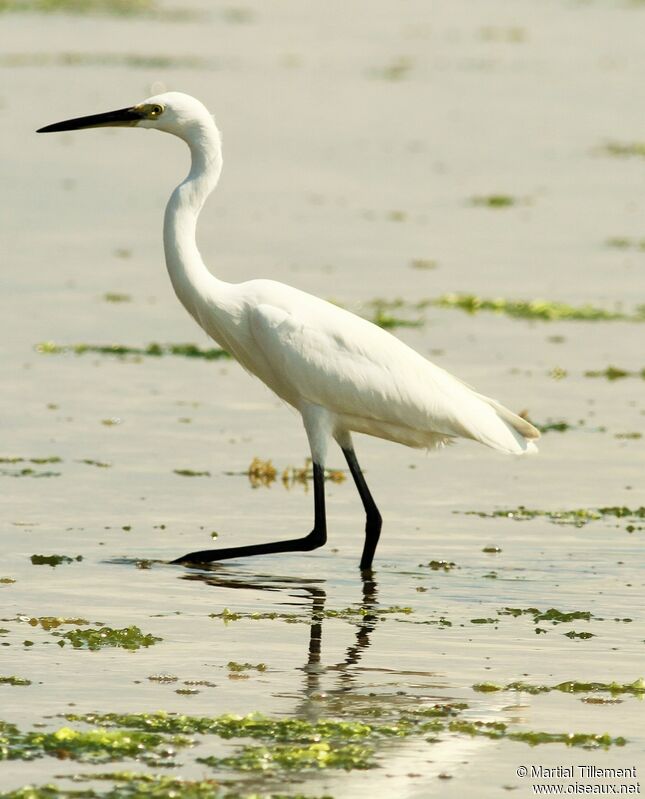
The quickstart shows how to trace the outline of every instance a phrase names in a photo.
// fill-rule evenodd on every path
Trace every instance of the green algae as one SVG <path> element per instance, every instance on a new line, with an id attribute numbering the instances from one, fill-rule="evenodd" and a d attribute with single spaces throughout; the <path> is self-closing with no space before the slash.
<path id="1" fill-rule="evenodd" d="M 102 295 L 102 299 L 107 302 L 112 303 L 122 303 L 131 302 L 132 298 L 131 295 L 123 293 L 115 292 L 108 292 Z"/>
<path id="2" fill-rule="evenodd" d="M 418 313 L 432 307 L 436 308 L 461 310 L 472 315 L 481 312 L 489 312 L 517 319 L 544 321 L 614 321 L 645 322 L 645 305 L 639 305 L 631 312 L 624 311 L 620 306 L 610 309 L 594 306 L 590 304 L 579 306 L 540 298 L 530 299 L 485 298 L 474 294 L 464 293 L 450 293 L 435 297 L 424 298 L 415 302 L 409 302 L 399 298 L 377 298 L 365 304 L 378 310 L 383 314 L 390 314 L 395 311 L 407 313 Z M 407 316 L 402 318 L 404 323 L 410 322 Z M 411 323 L 416 327 L 418 318 Z"/>
<path id="3" fill-rule="evenodd" d="M 313 481 L 313 466 L 311 458 L 306 458 L 302 467 L 290 465 L 284 468 L 280 474 L 271 459 L 263 459 L 255 456 L 246 471 L 242 472 L 225 471 L 224 474 L 228 476 L 246 476 L 249 481 L 251 488 L 256 489 L 262 487 L 269 488 L 280 478 L 283 487 L 289 490 L 298 485 L 308 491 L 309 483 Z M 336 483 L 345 482 L 345 472 L 340 469 L 331 469 L 325 468 L 323 474 L 324 480 Z"/>
<path id="4" fill-rule="evenodd" d="M 49 341 L 37 344 L 35 348 L 38 353 L 51 355 L 56 354 L 95 354 L 113 356 L 124 358 L 128 356 L 150 357 L 174 356 L 210 360 L 215 360 L 231 357 L 226 351 L 218 348 L 212 348 L 204 349 L 194 344 L 161 344 L 153 342 L 143 347 L 133 347 L 117 344 L 105 345 L 83 344 L 61 345 Z"/>
<path id="5" fill-rule="evenodd" d="M 607 734 L 585 733 L 553 733 L 533 731 L 509 731 L 507 725 L 501 722 L 493 722 L 454 720 L 448 725 L 451 732 L 474 736 L 483 736 L 494 739 L 506 739 L 526 743 L 532 746 L 551 743 L 561 743 L 566 745 L 593 749 L 614 746 L 623 746 L 627 743 L 624 737 L 613 737 Z"/>
<path id="6" fill-rule="evenodd" d="M 239 753 L 225 757 L 217 757 L 213 756 L 195 759 L 200 763 L 219 769 L 224 768 L 242 772 L 257 771 L 267 774 L 277 770 L 291 770 L 304 771 L 312 769 L 342 769 L 348 771 L 357 769 L 362 770 L 371 768 L 375 765 L 374 758 L 374 748 L 366 745 L 352 744 L 335 745 L 326 741 L 322 741 L 303 746 L 291 745 L 257 746 L 244 746 Z"/>
<path id="7" fill-rule="evenodd" d="M 645 368 L 638 370 L 628 370 L 610 365 L 602 370 L 588 370 L 584 372 L 584 377 L 595 378 L 603 378 L 608 380 L 611 382 L 621 379 L 628 378 L 634 378 L 645 379 Z"/>
<path id="8" fill-rule="evenodd" d="M 630 249 L 634 250 L 645 251 L 645 238 L 641 239 L 633 239 L 626 237 L 611 237 L 605 241 L 606 246 L 615 249 Z"/>
<path id="9" fill-rule="evenodd" d="M 92 459 L 83 459 L 78 462 L 88 465 L 94 466 L 98 468 L 109 468 L 113 465 L 109 462 L 105 462 Z"/>
<path id="10" fill-rule="evenodd" d="M 563 634 L 567 637 L 573 639 L 578 639 L 585 640 L 596 636 L 592 633 L 588 632 L 577 632 L 573 630 Z"/>
<path id="11" fill-rule="evenodd" d="M 188 469 L 176 469 L 172 471 L 179 476 L 192 477 L 200 477 L 204 476 L 209 478 L 211 475 L 209 471 L 199 471 Z"/>
<path id="12" fill-rule="evenodd" d="M 494 209 L 498 209 L 512 207 L 520 202 L 517 198 L 509 195 L 501 194 L 492 194 L 488 195 L 482 195 L 474 196 L 470 201 L 471 204 L 477 206 L 481 206 Z"/>
<path id="13" fill-rule="evenodd" d="M 537 509 L 531 509 L 521 505 L 516 508 L 508 509 L 500 509 L 492 511 L 453 511 L 467 515 L 474 515 L 483 518 L 506 518 L 518 521 L 526 521 L 538 518 L 545 518 L 552 523 L 582 527 L 590 522 L 608 518 L 625 519 L 630 520 L 645 519 L 645 506 L 631 508 L 624 506 L 608 506 L 591 509 L 583 508 L 558 511 L 552 511 Z"/>
<path id="14" fill-rule="evenodd" d="M 100 52 L 94 53 L 71 51 L 66 51 L 61 53 L 16 53 L 0 55 L 0 66 L 9 67 L 90 67 L 94 66 L 109 67 L 128 67 L 132 69 L 151 69 L 158 70 L 179 68 L 184 69 L 219 69 L 220 63 L 216 60 L 193 55 L 181 56 L 158 54 Z"/>
<path id="15" fill-rule="evenodd" d="M 604 153 L 616 157 L 626 158 L 631 157 L 636 157 L 645 158 L 645 142 L 631 142 L 609 141 L 604 145 L 603 149 Z"/>
<path id="16" fill-rule="evenodd" d="M 444 560 L 432 560 L 425 564 L 419 564 L 420 567 L 425 567 L 429 568 L 434 571 L 440 571 L 447 572 L 451 571 L 457 567 L 455 562 Z"/>
<path id="17" fill-rule="evenodd" d="M 62 12 L 74 14 L 103 14 L 131 16 L 135 15 L 148 14 L 153 11 L 156 5 L 152 0 L 0 0 L 0 12 L 28 12 L 49 13 Z"/>
<path id="18" fill-rule="evenodd" d="M 227 665 L 227 669 L 231 672 L 237 673 L 252 670 L 263 672 L 267 670 L 266 664 L 262 663 L 255 664 L 247 663 L 240 663 L 233 661 L 229 661 Z"/>
<path id="19" fill-rule="evenodd" d="M 579 321 L 610 321 L 619 320 L 637 322 L 645 322 L 645 307 L 639 306 L 634 313 L 630 314 L 620 310 L 608 310 L 590 305 L 574 306 L 565 303 L 549 301 L 541 299 L 527 300 L 510 300 L 502 298 L 486 299 L 470 294 L 453 293 L 444 295 L 438 299 L 430 300 L 429 304 L 442 308 L 459 309 L 471 314 L 485 311 L 517 318 L 550 321 L 574 320 Z"/>
<path id="20" fill-rule="evenodd" d="M 407 57 L 402 56 L 395 59 L 391 62 L 383 67 L 376 69 L 370 70 L 369 75 L 374 78 L 390 82 L 398 82 L 404 80 L 408 76 L 414 65 L 413 61 Z"/>
<path id="21" fill-rule="evenodd" d="M 377 299 L 368 303 L 372 310 L 372 315 L 370 319 L 374 324 L 385 329 L 393 329 L 401 327 L 419 327 L 424 324 L 424 320 L 419 318 L 413 319 L 397 316 L 392 313 L 392 304 L 386 301 Z"/>
<path id="22" fill-rule="evenodd" d="M 471 686 L 474 691 L 483 693 L 505 691 L 516 691 L 533 695 L 552 692 L 574 693 L 608 693 L 614 696 L 625 694 L 641 697 L 645 696 L 645 679 L 640 678 L 631 683 L 620 683 L 586 682 L 571 680 L 554 685 L 532 684 L 521 681 L 516 681 L 503 685 L 490 682 L 480 683 Z"/>
<path id="23" fill-rule="evenodd" d="M 189 739 L 178 735 L 169 737 L 150 732 L 96 729 L 82 732 L 64 726 L 54 732 L 31 731 L 22 733 L 15 725 L 0 721 L 0 760 L 32 760 L 46 756 L 95 763 L 105 763 L 126 758 L 135 758 L 150 763 L 161 763 L 165 760 L 169 762 L 175 753 L 173 747 L 186 747 L 192 743 Z"/>
<path id="24" fill-rule="evenodd" d="M 74 562 L 79 562 L 83 560 L 83 556 L 79 555 L 74 557 L 65 555 L 45 555 L 35 554 L 30 557 L 32 565 L 47 565 L 53 567 L 55 567 L 59 565 L 70 564 Z"/>
<path id="25" fill-rule="evenodd" d="M 246 620 L 258 621 L 267 620 L 280 620 L 290 623 L 297 623 L 312 624 L 323 619 L 341 619 L 360 624 L 367 620 L 368 622 L 376 618 L 380 618 L 395 614 L 409 615 L 413 612 L 412 608 L 403 606 L 392 606 L 388 607 L 369 608 L 359 607 L 349 607 L 337 610 L 331 609 L 324 609 L 316 612 L 314 620 L 308 615 L 280 612 L 236 612 L 226 608 L 222 611 L 209 614 L 209 618 L 218 618 L 226 623 L 235 621 Z"/>
<path id="26" fill-rule="evenodd" d="M 42 471 L 34 469 L 31 467 L 22 467 L 18 469 L 0 469 L 0 475 L 17 478 L 24 477 L 42 478 L 59 477 L 62 473 L 51 471 Z M 30 459 L 32 463 L 37 463 L 60 462 L 59 458 L 55 459 Z M 23 459 L 4 459 L 4 462 L 8 462 L 15 463 Z"/>
<path id="27" fill-rule="evenodd" d="M 29 457 L 11 456 L 7 456 L 3 457 L 0 457 L 0 463 L 16 464 L 17 463 L 27 462 L 40 465 L 45 464 L 58 463 L 63 462 L 61 458 L 57 456 L 35 457 L 27 458 Z"/>
<path id="28" fill-rule="evenodd" d="M 109 781 L 116 784 L 105 790 L 85 789 L 67 789 L 55 784 L 50 784 L 39 786 L 26 786 L 13 791 L 0 793 L 0 799 L 202 799 L 316 799 L 300 793 L 294 794 L 268 792 L 254 793 L 230 791 L 214 779 L 188 780 L 173 776 L 124 771 L 108 773 L 92 773 L 73 776 L 75 782 Z M 322 796 L 318 799 L 333 799 L 329 796 Z"/>
<path id="29" fill-rule="evenodd" d="M 515 617 L 526 615 L 532 616 L 532 620 L 536 623 L 543 621 L 549 621 L 553 624 L 568 623 L 578 620 L 590 621 L 594 617 L 592 613 L 588 611 L 580 611 L 564 612 L 554 608 L 542 611 L 536 608 L 523 608 L 505 607 L 499 611 L 499 615 L 509 615 Z"/>
<path id="30" fill-rule="evenodd" d="M 17 620 L 22 621 L 27 621 L 30 626 L 35 627 L 39 626 L 46 631 L 50 631 L 64 625 L 88 625 L 89 621 L 82 618 L 70 618 L 49 616 L 35 617 L 31 617 L 27 618 L 19 616 Z"/>
<path id="31" fill-rule="evenodd" d="M 28 686 L 32 684 L 30 680 L 23 678 L 15 676 L 0 676 L 0 685 L 23 686 Z"/>
<path id="32" fill-rule="evenodd" d="M 409 731 L 409 724 L 403 721 L 393 724 L 382 724 L 326 719 L 313 722 L 297 718 L 273 718 L 257 712 L 245 715 L 227 714 L 211 717 L 181 715 L 161 711 L 154 713 L 119 714 L 115 713 L 95 714 L 66 714 L 67 721 L 79 721 L 104 727 L 122 727 L 168 734 L 211 734 L 225 739 L 238 738 L 264 739 L 280 743 L 313 743 L 323 740 L 351 742 L 383 737 L 404 737 Z"/>
<path id="33" fill-rule="evenodd" d="M 64 646 L 67 641 L 76 649 L 88 649 L 94 651 L 106 648 L 121 648 L 131 651 L 135 651 L 143 647 L 147 648 L 162 640 L 162 639 L 151 634 L 145 634 L 135 625 L 126 628 L 116 629 L 106 626 L 96 629 L 77 629 L 64 633 L 56 631 L 52 634 L 60 638 L 59 646 Z"/>

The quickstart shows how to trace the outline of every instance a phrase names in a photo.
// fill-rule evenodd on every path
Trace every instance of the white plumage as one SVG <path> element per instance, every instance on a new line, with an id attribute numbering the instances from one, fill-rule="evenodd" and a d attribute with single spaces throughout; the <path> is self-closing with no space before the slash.
<path id="1" fill-rule="evenodd" d="M 195 242 L 196 221 L 204 202 L 217 183 L 222 167 L 221 138 L 213 118 L 199 101 L 187 95 L 173 92 L 152 97 L 137 106 L 108 114 L 80 118 L 46 127 L 44 132 L 108 125 L 134 125 L 170 132 L 188 143 L 192 159 L 190 173 L 171 195 L 164 218 L 164 246 L 169 274 L 177 296 L 201 327 L 248 370 L 301 413 L 311 447 L 315 479 L 322 474 L 329 440 L 333 437 L 343 448 L 367 512 L 367 538 L 379 538 L 380 517 L 362 476 L 352 448 L 351 432 L 364 433 L 415 447 L 436 448 L 461 437 L 474 440 L 505 453 L 522 454 L 534 451 L 539 432 L 533 425 L 446 372 L 376 325 L 321 299 L 272 280 L 253 280 L 235 285 L 217 279 L 205 267 Z M 273 551 L 281 544 L 302 544 L 288 548 L 314 548 L 301 543 L 313 537 L 320 546 L 320 525 L 324 526 L 324 494 L 316 493 L 316 523 L 311 536 L 289 542 L 195 553 L 183 560 L 207 560 Z M 375 546 L 366 543 L 361 566 L 369 567 Z"/>

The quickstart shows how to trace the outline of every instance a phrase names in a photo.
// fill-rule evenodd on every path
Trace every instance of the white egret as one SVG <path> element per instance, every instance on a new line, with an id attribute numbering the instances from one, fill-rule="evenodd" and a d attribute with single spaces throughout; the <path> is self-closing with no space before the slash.
<path id="1" fill-rule="evenodd" d="M 174 189 L 165 211 L 163 234 L 166 264 L 174 290 L 182 304 L 208 334 L 287 403 L 300 412 L 311 449 L 314 486 L 314 528 L 308 535 L 290 540 L 194 552 L 177 559 L 174 563 L 201 563 L 243 556 L 292 551 L 309 551 L 324 545 L 327 538 L 324 487 L 324 468 L 329 441 L 333 438 L 343 451 L 366 513 L 365 542 L 359 567 L 370 570 L 383 522 L 357 461 L 350 434 L 356 431 L 414 447 L 436 449 L 460 437 L 474 440 L 505 453 L 521 454 L 533 451 L 540 432 L 527 421 L 458 380 L 376 325 L 324 300 L 275 281 L 258 279 L 236 284 L 221 281 L 207 270 L 196 245 L 196 221 L 206 199 L 216 186 L 222 169 L 221 137 L 212 116 L 200 102 L 184 93 L 170 92 L 154 96 L 137 105 L 112 112 L 72 119 L 41 128 L 39 132 L 53 132 L 107 126 L 129 126 L 161 130 L 179 137 L 189 146 L 192 160 L 188 176 Z"/>

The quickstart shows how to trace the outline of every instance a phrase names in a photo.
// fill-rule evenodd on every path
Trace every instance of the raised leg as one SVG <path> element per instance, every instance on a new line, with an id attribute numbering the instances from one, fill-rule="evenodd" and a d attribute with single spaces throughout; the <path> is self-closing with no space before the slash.
<path id="1" fill-rule="evenodd" d="M 322 546 L 326 543 L 326 522 L 324 484 L 324 467 L 313 462 L 313 478 L 315 517 L 313 530 L 305 537 L 274 542 L 244 546 L 205 550 L 190 553 L 170 562 L 174 564 L 195 564 L 256 555 L 297 551 L 309 551 Z"/>
<path id="2" fill-rule="evenodd" d="M 371 570 L 374 555 L 379 539 L 382 526 L 382 517 L 370 492 L 356 457 L 353 447 L 350 445 L 341 447 L 363 504 L 366 514 L 365 541 L 360 564 L 361 570 L 366 571 Z"/>

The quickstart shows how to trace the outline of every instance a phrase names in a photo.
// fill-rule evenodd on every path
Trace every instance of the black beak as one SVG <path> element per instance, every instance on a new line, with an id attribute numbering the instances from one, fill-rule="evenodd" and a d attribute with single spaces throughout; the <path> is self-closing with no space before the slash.
<path id="1" fill-rule="evenodd" d="M 131 107 L 114 111 L 71 119 L 49 125 L 39 129 L 37 132 L 41 133 L 46 132 L 56 132 L 107 126 L 131 126 L 146 116 L 143 112 Z"/>

